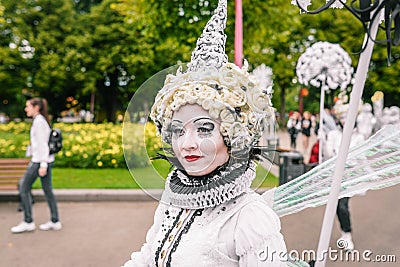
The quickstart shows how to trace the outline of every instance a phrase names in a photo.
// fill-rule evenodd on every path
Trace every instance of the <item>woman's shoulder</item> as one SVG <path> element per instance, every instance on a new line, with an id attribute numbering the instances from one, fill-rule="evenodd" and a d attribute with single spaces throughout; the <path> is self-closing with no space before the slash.
<path id="1" fill-rule="evenodd" d="M 46 118 L 41 114 L 39 114 L 35 116 L 33 120 L 33 123 L 38 122 L 46 122 L 48 125 Z"/>
<path id="2" fill-rule="evenodd" d="M 269 226 L 275 225 L 275 229 L 280 229 L 280 222 L 279 218 L 262 196 L 255 192 L 249 192 L 242 195 L 236 199 L 231 203 L 231 210 L 234 210 L 235 215 L 240 223 L 247 224 L 258 224 L 271 225 Z"/>
<path id="3" fill-rule="evenodd" d="M 50 128 L 50 126 L 46 119 L 43 115 L 39 114 L 34 118 L 32 125 L 40 125 L 40 127 L 43 127 Z"/>
<path id="4" fill-rule="evenodd" d="M 247 202 L 240 210 L 240 217 L 244 217 L 255 218 L 265 220 L 272 220 L 271 223 L 279 223 L 279 219 L 277 215 L 272 209 L 262 196 L 255 192 L 254 193 L 245 195 L 244 198 L 247 198 Z"/>
<path id="5" fill-rule="evenodd" d="M 255 249 L 263 249 L 267 245 L 272 248 L 285 251 L 285 244 L 282 236 L 280 232 L 281 226 L 279 218 L 275 212 L 271 208 L 261 196 L 257 197 L 251 196 L 253 200 L 244 205 L 237 214 L 234 235 L 237 245 L 236 250 L 238 255 L 245 255 L 254 252 Z"/>

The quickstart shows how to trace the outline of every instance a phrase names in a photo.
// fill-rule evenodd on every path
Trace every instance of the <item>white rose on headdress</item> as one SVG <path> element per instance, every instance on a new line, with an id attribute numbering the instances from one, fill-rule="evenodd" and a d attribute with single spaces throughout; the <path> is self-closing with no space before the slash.
<path id="1" fill-rule="evenodd" d="M 220 79 L 221 84 L 223 84 L 229 88 L 233 88 L 239 84 L 237 75 L 236 77 L 233 72 L 229 71 L 230 72 L 221 72 Z"/>
<path id="2" fill-rule="evenodd" d="M 225 95 L 223 96 L 226 97 L 222 100 L 226 101 L 227 104 L 232 107 L 240 107 L 246 104 L 246 95 L 244 91 L 240 90 L 241 91 L 232 91 Z"/>
<path id="3" fill-rule="evenodd" d="M 243 126 L 243 124 L 239 122 L 229 123 L 222 122 L 221 125 L 221 126 L 225 128 L 230 139 L 232 139 L 241 132 L 243 131 L 244 124 Z"/>
<path id="4" fill-rule="evenodd" d="M 217 98 L 217 94 L 216 90 L 213 89 L 208 87 L 204 87 L 201 89 L 199 90 L 203 90 L 203 91 L 199 93 L 199 97 L 200 96 L 205 99 L 215 99 Z"/>
<path id="5" fill-rule="evenodd" d="M 215 100 L 211 102 L 211 108 L 208 110 L 210 115 L 213 119 L 218 119 L 220 114 L 222 110 L 226 108 L 225 104 L 220 101 Z"/>
<path id="6" fill-rule="evenodd" d="M 249 105 L 253 112 L 261 113 L 265 111 L 268 108 L 269 104 L 268 98 L 267 95 L 254 88 L 251 90 L 247 90 L 246 93 L 247 97 L 247 101 Z"/>
<path id="7" fill-rule="evenodd" d="M 213 107 L 209 109 L 209 113 L 210 117 L 214 119 L 218 119 L 219 117 L 220 111 L 221 110 Z"/>
<path id="8" fill-rule="evenodd" d="M 258 119 L 255 113 L 253 112 L 249 114 L 248 119 L 248 124 L 252 124 L 253 125 L 257 124 Z"/>
<path id="9" fill-rule="evenodd" d="M 235 122 L 235 118 L 236 114 L 230 110 L 226 109 L 223 109 L 220 113 L 220 117 L 221 121 L 227 123 L 231 123 Z"/>
<path id="10" fill-rule="evenodd" d="M 231 123 L 221 122 L 220 127 L 220 132 L 221 132 L 223 136 L 226 136 L 230 138 L 228 139 L 232 139 L 231 128 L 232 124 Z"/>
<path id="11" fill-rule="evenodd" d="M 209 99 L 199 99 L 199 102 L 201 102 L 201 106 L 206 110 L 210 110 L 212 106 L 213 102 L 213 100 Z"/>
<path id="12" fill-rule="evenodd" d="M 237 151 L 241 151 L 245 148 L 250 146 L 249 145 L 251 144 L 251 138 L 248 133 L 247 131 L 242 131 L 235 135 L 231 143 L 232 150 Z"/>

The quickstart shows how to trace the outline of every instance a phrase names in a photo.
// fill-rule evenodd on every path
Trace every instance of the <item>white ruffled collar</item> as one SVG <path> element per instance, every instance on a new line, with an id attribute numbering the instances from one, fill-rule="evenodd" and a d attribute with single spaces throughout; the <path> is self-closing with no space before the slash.
<path id="1" fill-rule="evenodd" d="M 183 172 L 176 168 L 168 175 L 162 199 L 164 203 L 182 208 L 191 209 L 196 209 L 214 207 L 239 196 L 249 189 L 256 174 L 256 165 L 253 161 L 247 162 L 231 164 L 219 171 L 215 172 L 212 176 L 208 176 L 204 179 L 193 179 Z"/>

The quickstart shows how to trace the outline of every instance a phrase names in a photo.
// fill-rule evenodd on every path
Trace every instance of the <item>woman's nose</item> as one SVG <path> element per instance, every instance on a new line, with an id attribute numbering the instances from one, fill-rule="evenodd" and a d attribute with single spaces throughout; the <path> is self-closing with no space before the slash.
<path id="1" fill-rule="evenodd" d="M 188 150 L 194 150 L 198 148 L 198 144 L 197 139 L 194 133 L 190 131 L 189 131 L 181 137 L 181 149 Z"/>

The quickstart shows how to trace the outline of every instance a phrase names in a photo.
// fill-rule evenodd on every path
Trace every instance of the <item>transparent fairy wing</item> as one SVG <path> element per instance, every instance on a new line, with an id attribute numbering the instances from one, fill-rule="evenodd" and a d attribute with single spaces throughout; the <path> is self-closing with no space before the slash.
<path id="1" fill-rule="evenodd" d="M 387 125 L 373 136 L 363 143 L 350 149 L 347 159 L 344 175 L 341 186 L 340 198 L 345 197 L 350 197 L 355 195 L 364 193 L 368 190 L 375 190 L 395 185 L 400 183 L 400 164 L 398 164 L 400 157 L 400 126 L 396 125 Z M 271 200 L 271 193 L 274 192 L 273 208 L 280 217 L 297 212 L 309 207 L 315 207 L 326 204 L 330 189 L 334 172 L 336 156 L 319 165 L 310 171 L 295 179 L 278 187 L 274 191 L 264 193 L 264 198 Z"/>

